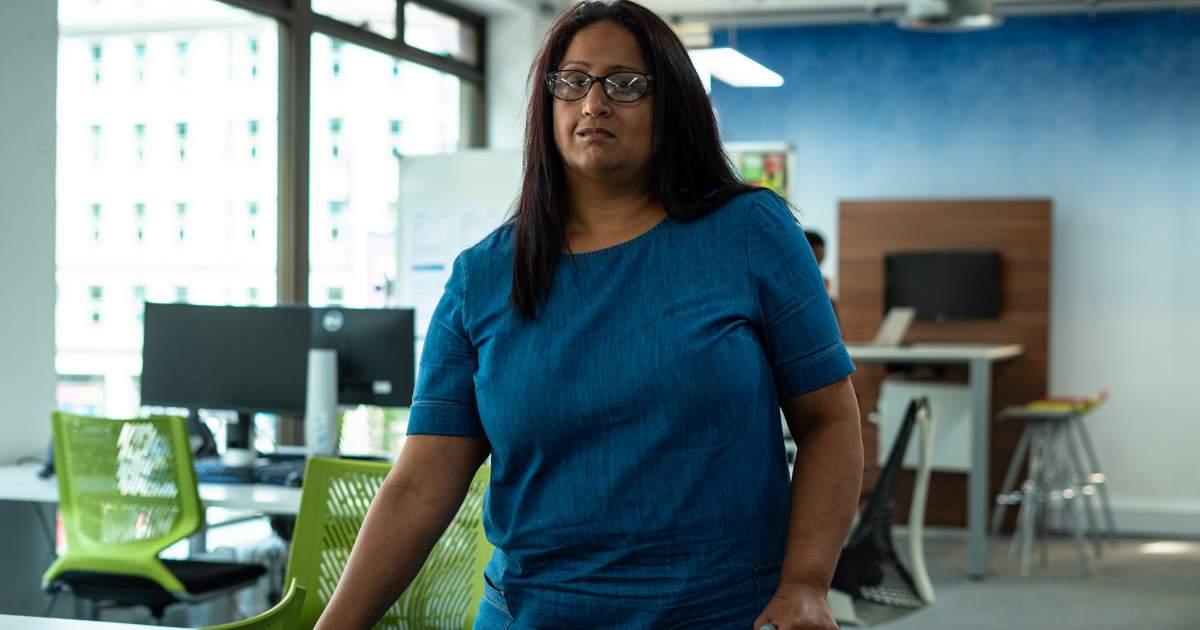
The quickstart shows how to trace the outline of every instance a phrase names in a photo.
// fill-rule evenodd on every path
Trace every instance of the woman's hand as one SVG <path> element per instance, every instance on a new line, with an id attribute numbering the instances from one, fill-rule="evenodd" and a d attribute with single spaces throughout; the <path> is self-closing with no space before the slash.
<path id="1" fill-rule="evenodd" d="M 771 624 L 778 630 L 835 630 L 839 627 L 827 604 L 826 593 L 822 590 L 806 585 L 787 585 L 781 584 L 766 607 L 753 624 L 753 630 L 759 630 L 765 624 Z"/>

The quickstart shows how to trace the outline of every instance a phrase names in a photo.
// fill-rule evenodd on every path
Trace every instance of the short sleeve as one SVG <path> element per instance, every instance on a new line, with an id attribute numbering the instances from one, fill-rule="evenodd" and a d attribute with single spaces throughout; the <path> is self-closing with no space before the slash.
<path id="1" fill-rule="evenodd" d="M 759 306 L 764 339 L 778 394 L 781 399 L 809 392 L 833 383 L 852 373 L 855 367 L 845 348 L 820 271 L 803 231 L 782 199 L 773 193 L 761 192 L 753 194 L 754 201 L 749 211 L 748 246 L 750 270 Z"/>
<path id="2" fill-rule="evenodd" d="M 476 403 L 474 384 L 477 356 L 464 324 L 464 310 L 466 282 L 465 254 L 460 254 L 455 261 L 442 297 L 435 310 L 428 328 L 421 356 L 407 430 L 408 434 L 471 436 L 482 436 L 483 432 Z"/>

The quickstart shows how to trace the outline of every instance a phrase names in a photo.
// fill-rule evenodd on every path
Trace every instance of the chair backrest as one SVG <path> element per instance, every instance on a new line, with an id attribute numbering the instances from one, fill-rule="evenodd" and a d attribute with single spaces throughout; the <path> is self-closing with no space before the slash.
<path id="1" fill-rule="evenodd" d="M 53 444 L 59 490 L 59 505 L 67 541 L 67 551 L 54 562 L 42 578 L 45 586 L 67 571 L 87 571 L 140 576 L 155 581 L 168 591 L 183 592 L 185 587 L 156 559 L 159 551 L 199 530 L 204 524 L 204 514 L 200 503 L 184 418 L 167 416 L 127 420 L 106 419 L 56 412 L 52 416 Z"/>
<path id="2" fill-rule="evenodd" d="M 895 497 L 901 477 L 904 459 L 921 409 L 928 405 L 927 398 L 913 398 L 907 407 L 903 422 L 861 515 L 858 525 L 851 537 L 849 545 L 854 546 L 869 536 L 887 537 L 890 541 L 890 531 L 895 508 Z"/>
<path id="3" fill-rule="evenodd" d="M 297 518 L 287 572 L 289 578 L 295 577 L 309 592 L 296 628 L 312 628 L 332 596 L 370 504 L 391 468 L 388 464 L 317 457 L 311 459 L 306 467 L 300 508 Z M 438 630 L 471 630 L 482 591 L 482 572 L 493 550 L 484 536 L 482 522 L 482 501 L 490 476 L 490 466 L 484 465 L 477 473 L 458 512 L 431 552 L 422 569 L 406 591 L 386 613 L 375 628 Z"/>
<path id="4" fill-rule="evenodd" d="M 306 593 L 305 589 L 299 585 L 294 577 L 288 583 L 287 589 L 280 601 L 270 609 L 258 615 L 247 619 L 216 626 L 207 627 L 202 630 L 293 630 L 296 626 L 296 621 L 301 613 Z"/>
<path id="5" fill-rule="evenodd" d="M 832 587 L 857 597 L 884 604 L 908 608 L 918 608 L 928 602 L 921 597 L 933 594 L 926 580 L 918 582 L 901 562 L 893 544 L 892 527 L 896 493 L 901 475 L 905 453 L 919 418 L 928 416 L 928 399 L 921 397 L 910 401 L 900 430 L 896 437 L 879 477 L 856 526 L 840 555 Z M 919 568 L 924 572 L 923 557 Z M 925 448 L 926 462 L 929 448 Z"/>

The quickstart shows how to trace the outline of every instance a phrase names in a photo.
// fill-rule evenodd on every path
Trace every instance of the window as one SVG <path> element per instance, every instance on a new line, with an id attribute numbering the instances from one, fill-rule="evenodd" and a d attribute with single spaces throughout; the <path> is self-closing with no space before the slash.
<path id="1" fill-rule="evenodd" d="M 143 160 L 145 157 L 146 123 L 136 123 L 134 126 L 134 140 L 136 156 L 138 160 Z"/>
<path id="2" fill-rule="evenodd" d="M 189 41 L 178 41 L 176 45 L 177 51 L 177 58 L 180 77 L 186 76 L 187 72 L 189 47 Z"/>
<path id="3" fill-rule="evenodd" d="M 144 312 L 146 297 L 146 287 L 139 285 L 132 287 L 132 296 L 133 300 L 132 309 L 135 314 L 135 325 L 140 329 L 144 323 Z"/>
<path id="4" fill-rule="evenodd" d="M 313 138 L 330 137 L 331 144 L 311 143 L 310 172 L 322 174 L 310 179 L 309 256 L 309 301 L 316 306 L 329 299 L 328 287 L 342 287 L 345 307 L 379 307 L 394 304 L 399 173 L 394 154 L 418 155 L 454 151 L 469 145 L 473 130 L 462 123 L 473 118 L 480 101 L 471 83 L 442 72 L 347 42 L 340 47 L 343 75 L 336 80 L 327 73 L 313 72 L 311 105 Z M 326 64 L 332 47 L 324 34 L 313 35 L 314 69 Z M 336 145 L 339 158 L 337 169 L 327 163 Z"/>
<path id="5" fill-rule="evenodd" d="M 134 50 L 136 69 L 136 77 L 139 82 L 145 80 L 146 44 L 144 41 L 136 41 L 134 44 Z"/>
<path id="6" fill-rule="evenodd" d="M 337 241 L 341 234 L 340 230 L 342 221 L 341 217 L 348 203 L 342 200 L 332 200 L 329 202 L 330 240 Z"/>
<path id="7" fill-rule="evenodd" d="M 330 119 L 331 153 L 333 158 L 338 158 L 340 153 L 340 137 L 342 129 L 342 118 L 335 118 Z"/>
<path id="8" fill-rule="evenodd" d="M 389 127 L 391 139 L 391 152 L 394 157 L 400 157 L 400 137 L 402 126 L 401 120 L 396 119 L 389 120 Z"/>
<path id="9" fill-rule="evenodd" d="M 93 203 L 91 206 L 92 228 L 93 241 L 97 242 L 101 240 L 101 229 L 102 206 L 98 203 Z"/>
<path id="10" fill-rule="evenodd" d="M 91 304 L 90 309 L 90 321 L 92 325 L 97 325 L 101 323 L 102 317 L 103 288 L 98 285 L 91 285 L 89 288 L 89 296 Z"/>
<path id="11" fill-rule="evenodd" d="M 258 206 L 258 202 L 249 202 L 247 208 L 248 215 L 251 226 L 249 230 L 249 239 L 252 241 L 257 239 L 257 232 Z"/>
<path id="12" fill-rule="evenodd" d="M 388 38 L 394 38 L 396 34 L 396 0 L 359 0 L 355 2 L 347 2 L 343 0 L 313 0 L 312 5 L 313 11 L 365 29 L 376 33 Z"/>
<path id="13" fill-rule="evenodd" d="M 341 51 L 342 45 L 341 41 L 330 39 L 330 50 L 332 62 L 331 65 L 331 75 L 338 78 L 341 74 Z"/>
<path id="14" fill-rule="evenodd" d="M 188 123 L 184 122 L 178 122 L 176 125 L 176 132 L 178 143 L 178 150 L 179 158 L 182 160 L 186 158 L 186 152 L 188 133 Z"/>
<path id="15" fill-rule="evenodd" d="M 92 151 L 93 161 L 99 161 L 101 157 L 102 125 L 94 124 L 90 126 L 92 146 Z"/>
<path id="16" fill-rule="evenodd" d="M 103 46 L 100 44 L 93 44 L 91 47 L 91 54 L 93 70 L 93 75 L 94 83 L 99 84 L 101 81 L 101 64 L 103 56 Z"/>
<path id="17" fill-rule="evenodd" d="M 432 53 L 449 57 L 474 65 L 479 63 L 480 23 L 474 20 L 470 21 L 432 9 L 410 1 L 404 4 L 404 41 L 410 45 Z"/>
<path id="18" fill-rule="evenodd" d="M 257 144 L 259 132 L 259 120 L 250 120 L 248 123 L 248 130 L 250 138 L 250 156 L 252 159 L 257 157 Z"/>
<path id="19" fill-rule="evenodd" d="M 138 414 L 136 355 L 141 336 L 127 292 L 104 313 L 83 297 L 95 277 L 116 278 L 126 287 L 153 287 L 158 300 L 169 301 L 175 284 L 187 291 L 187 300 L 274 303 L 277 263 L 307 279 L 313 303 L 331 298 L 329 288 L 342 288 L 341 298 L 370 306 L 387 305 L 394 285 L 398 169 L 393 155 L 454 151 L 477 138 L 483 58 L 478 42 L 445 35 L 435 44 L 416 21 L 404 29 L 405 8 L 396 0 L 311 0 L 311 9 L 345 23 L 337 32 L 371 31 L 366 48 L 313 30 L 331 28 L 328 18 L 304 19 L 309 9 L 303 2 L 210 0 L 69 0 L 59 4 L 58 161 L 57 279 L 66 311 L 80 314 L 56 320 L 56 365 L 63 377 L 58 390 L 62 407 L 121 416 Z M 286 188 L 297 160 L 276 157 L 279 83 L 302 66 L 310 80 L 308 129 L 285 129 L 285 138 L 299 132 L 309 153 L 309 194 L 293 197 Z M 279 196 L 309 200 L 295 209 L 307 215 L 289 217 L 309 226 L 308 255 L 280 260 L 276 239 Z M 419 6 L 447 20 L 442 31 L 482 35 L 482 22 L 442 1 Z M 312 42 L 310 57 L 279 65 L 281 23 Z M 88 400 L 75 400 L 85 388 L 62 384 L 71 377 L 87 379 Z M 446 62 L 413 52 L 411 45 L 437 51 Z M 104 318 L 103 336 L 89 324 L 92 312 Z M 92 204 L 103 203 L 102 216 L 87 218 Z M 88 246 L 102 230 L 108 246 Z M 340 213 L 329 213 L 330 201 L 344 202 Z M 154 278 L 174 279 L 159 289 Z M 141 241 L 135 249 L 119 245 Z"/>
<path id="20" fill-rule="evenodd" d="M 134 204 L 134 209 L 135 221 L 134 225 L 135 229 L 135 240 L 141 243 L 144 239 L 144 223 L 146 211 L 145 204 L 140 202 Z"/>
<path id="21" fill-rule="evenodd" d="M 255 37 L 250 37 L 248 41 L 248 45 L 250 57 L 250 76 L 253 78 L 257 78 L 258 74 L 259 52 L 259 40 Z"/>
<path id="22" fill-rule="evenodd" d="M 186 229 L 185 231 L 187 217 L 188 205 L 182 202 L 176 204 L 176 211 L 178 219 L 178 237 L 179 241 L 185 241 Z"/>

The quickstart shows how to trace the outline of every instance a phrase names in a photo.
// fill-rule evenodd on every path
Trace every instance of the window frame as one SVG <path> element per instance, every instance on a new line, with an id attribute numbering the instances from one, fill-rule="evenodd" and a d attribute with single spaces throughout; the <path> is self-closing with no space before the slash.
<path id="1" fill-rule="evenodd" d="M 444 0 L 423 0 L 415 3 L 463 21 L 475 27 L 479 60 L 473 64 L 411 46 L 404 41 L 404 12 L 409 0 L 396 0 L 396 36 L 391 38 L 313 11 L 311 0 L 216 0 L 230 6 L 274 19 L 279 26 L 278 145 L 278 191 L 277 302 L 309 302 L 310 186 L 312 36 L 317 33 L 450 74 L 473 86 L 477 101 L 472 132 L 465 142 L 470 147 L 482 147 L 486 136 L 486 17 Z"/>

